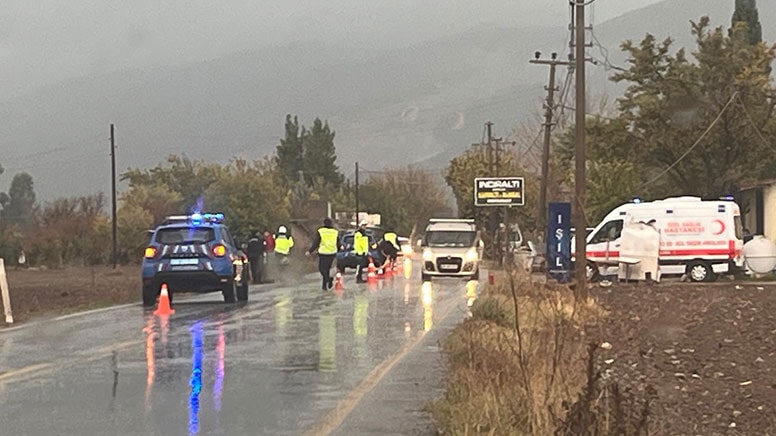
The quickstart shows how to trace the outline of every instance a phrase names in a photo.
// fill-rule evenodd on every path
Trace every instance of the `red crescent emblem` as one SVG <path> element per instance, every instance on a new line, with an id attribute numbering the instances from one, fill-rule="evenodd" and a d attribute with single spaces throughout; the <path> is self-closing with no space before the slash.
<path id="1" fill-rule="evenodd" d="M 720 235 L 724 232 L 726 228 L 725 224 L 722 220 L 716 219 L 718 220 L 714 220 L 713 223 L 717 224 L 719 227 L 718 231 L 713 231 L 712 234 L 716 235 Z"/>

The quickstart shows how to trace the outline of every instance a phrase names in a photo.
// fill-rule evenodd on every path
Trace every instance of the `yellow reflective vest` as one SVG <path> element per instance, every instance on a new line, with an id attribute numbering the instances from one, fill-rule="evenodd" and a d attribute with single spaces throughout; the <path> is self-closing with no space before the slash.
<path id="1" fill-rule="evenodd" d="M 275 240 L 275 253 L 283 255 L 288 255 L 291 249 L 294 245 L 293 237 L 289 236 L 287 237 L 284 235 L 279 235 Z"/>
<path id="2" fill-rule="evenodd" d="M 324 255 L 332 255 L 337 253 L 337 248 L 338 232 L 335 228 L 321 227 L 318 231 L 320 238 L 320 243 L 318 249 L 318 253 Z"/>
<path id="3" fill-rule="evenodd" d="M 356 231 L 354 235 L 354 251 L 356 255 L 364 255 L 368 254 L 369 248 L 369 240 L 367 236 L 363 234 L 360 231 Z"/>
<path id="4" fill-rule="evenodd" d="M 395 248 L 399 249 L 398 239 L 397 234 L 393 232 L 388 232 L 384 234 L 383 239 L 391 243 Z"/>

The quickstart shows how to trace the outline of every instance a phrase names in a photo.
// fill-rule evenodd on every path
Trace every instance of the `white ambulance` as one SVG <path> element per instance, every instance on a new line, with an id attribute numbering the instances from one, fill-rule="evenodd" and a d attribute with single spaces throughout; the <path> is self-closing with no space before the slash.
<path id="1" fill-rule="evenodd" d="M 652 225 L 658 230 L 660 239 L 659 266 L 661 275 L 686 275 L 690 280 L 695 282 L 712 281 L 716 276 L 744 266 L 743 249 L 743 231 L 739 206 L 729 197 L 722 200 L 703 200 L 698 197 L 674 197 L 648 202 L 642 202 L 636 199 L 613 210 L 588 234 L 586 253 L 589 278 L 595 278 L 601 275 L 617 275 L 620 258 L 621 235 L 624 224 L 628 222 L 640 222 Z"/>

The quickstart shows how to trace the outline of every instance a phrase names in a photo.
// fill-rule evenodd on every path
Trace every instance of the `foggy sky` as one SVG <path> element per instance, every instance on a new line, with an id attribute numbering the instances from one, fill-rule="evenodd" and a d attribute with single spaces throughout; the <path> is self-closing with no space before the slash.
<path id="1" fill-rule="evenodd" d="M 7 98 L 43 85 L 72 77 L 99 74 L 126 68 L 176 64 L 210 59 L 237 52 L 295 41 L 312 40 L 335 43 L 346 41 L 358 49 L 400 47 L 486 25 L 509 27 L 564 25 L 568 22 L 568 0 L 231 0 L 219 2 L 208 0 L 4 0 L 0 28 L 0 99 Z M 655 3 L 661 0 L 595 0 L 593 12 L 594 21 L 599 23 L 633 9 Z"/>

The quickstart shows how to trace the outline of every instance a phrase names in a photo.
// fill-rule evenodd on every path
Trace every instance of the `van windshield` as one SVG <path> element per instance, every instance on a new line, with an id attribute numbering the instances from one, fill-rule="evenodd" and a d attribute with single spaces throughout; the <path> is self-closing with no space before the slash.
<path id="1" fill-rule="evenodd" d="M 432 247 L 468 247 L 472 246 L 476 237 L 476 232 L 458 231 L 431 231 L 426 233 L 426 245 Z"/>

